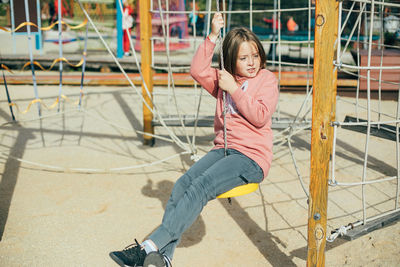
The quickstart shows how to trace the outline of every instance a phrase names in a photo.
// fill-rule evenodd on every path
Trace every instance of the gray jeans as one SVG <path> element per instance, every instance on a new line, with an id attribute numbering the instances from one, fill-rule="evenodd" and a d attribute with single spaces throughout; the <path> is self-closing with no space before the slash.
<path id="1" fill-rule="evenodd" d="M 175 249 L 179 242 L 184 231 L 190 227 L 197 218 L 207 202 L 214 199 L 219 195 L 235 187 L 248 183 L 260 183 L 263 178 L 263 172 L 257 163 L 238 151 L 233 149 L 228 149 L 226 158 L 224 155 L 224 149 L 216 149 L 209 152 L 191 167 L 184 175 L 179 178 L 175 184 L 168 202 L 166 208 L 161 225 L 149 237 L 158 247 L 160 252 L 172 258 Z"/>

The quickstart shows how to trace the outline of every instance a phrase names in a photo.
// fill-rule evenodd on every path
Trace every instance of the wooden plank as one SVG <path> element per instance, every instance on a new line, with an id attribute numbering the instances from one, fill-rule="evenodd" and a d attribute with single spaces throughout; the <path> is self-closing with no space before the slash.
<path id="1" fill-rule="evenodd" d="M 95 86 L 106 85 L 125 86 L 129 86 L 129 83 L 122 74 L 110 73 L 92 74 L 94 73 L 86 73 L 85 76 L 84 85 Z M 305 72 L 282 72 L 280 83 L 283 90 L 291 87 L 305 87 L 307 83 L 307 77 Z M 37 83 L 43 85 L 59 85 L 59 73 L 48 74 L 39 72 L 37 75 Z M 7 82 L 11 85 L 17 85 L 32 84 L 32 75 L 11 74 L 7 74 Z M 195 83 L 189 73 L 173 73 L 173 78 L 176 86 L 183 86 L 192 87 Z M 153 73 L 153 86 L 168 86 L 168 73 Z M 63 76 L 63 85 L 80 85 L 80 74 L 65 73 Z M 357 83 L 357 79 L 338 79 L 338 86 L 345 90 L 355 90 Z M 138 73 L 130 73 L 128 75 L 134 84 L 138 86 L 142 86 L 142 79 Z M 309 85 L 312 86 L 312 80 L 309 80 Z M 0 78 L 0 84 L 3 84 L 3 80 Z M 309 76 L 308 79 L 312 79 L 312 75 Z"/>
<path id="2" fill-rule="evenodd" d="M 326 0 L 316 0 L 316 12 L 314 58 L 314 68 L 313 82 L 314 86 L 313 95 L 312 118 L 311 145 L 311 163 L 309 199 L 308 224 L 308 247 L 307 266 L 325 266 L 326 229 L 327 215 L 328 180 L 329 174 L 329 161 L 332 148 L 333 131 L 330 122 L 334 120 L 335 114 L 335 104 L 337 80 L 337 71 L 334 72 L 333 64 L 335 48 L 335 41 L 337 37 L 338 5 L 338 1 Z"/>

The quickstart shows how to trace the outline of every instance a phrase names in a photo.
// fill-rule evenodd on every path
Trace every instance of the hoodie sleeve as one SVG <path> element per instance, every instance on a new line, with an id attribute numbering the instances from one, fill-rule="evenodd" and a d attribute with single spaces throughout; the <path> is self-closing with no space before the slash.
<path id="1" fill-rule="evenodd" d="M 200 45 L 195 54 L 191 63 L 190 73 L 193 78 L 204 88 L 212 95 L 217 98 L 218 90 L 217 69 L 211 67 L 212 60 L 215 44 L 207 37 L 204 42 Z"/>
<path id="2" fill-rule="evenodd" d="M 277 80 L 274 74 L 270 72 L 265 70 L 260 70 L 263 71 L 262 76 L 259 83 L 256 84 L 257 88 L 257 92 L 254 97 L 250 96 L 246 91 L 237 90 L 231 95 L 240 113 L 253 125 L 258 128 L 263 126 L 271 119 L 272 115 L 275 111 L 278 100 L 279 93 L 277 84 Z"/>

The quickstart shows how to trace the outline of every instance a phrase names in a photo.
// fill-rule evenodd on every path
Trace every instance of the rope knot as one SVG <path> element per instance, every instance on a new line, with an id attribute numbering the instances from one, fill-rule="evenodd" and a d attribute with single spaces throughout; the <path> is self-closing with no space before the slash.
<path id="1" fill-rule="evenodd" d="M 342 236 L 347 234 L 347 227 L 346 226 L 342 226 L 337 230 L 338 234 L 338 235 Z"/>
<path id="2" fill-rule="evenodd" d="M 192 161 L 197 162 L 200 158 L 200 156 L 196 154 L 192 154 L 190 158 L 191 158 Z"/>
<path id="3" fill-rule="evenodd" d="M 328 180 L 328 185 L 333 186 L 337 186 L 338 184 L 336 180 L 334 178 L 333 180 L 331 179 Z"/>

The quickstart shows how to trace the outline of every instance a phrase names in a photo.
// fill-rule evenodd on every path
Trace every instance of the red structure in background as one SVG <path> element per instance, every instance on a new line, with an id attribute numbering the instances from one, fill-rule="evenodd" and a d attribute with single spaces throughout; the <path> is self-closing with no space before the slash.
<path id="1" fill-rule="evenodd" d="M 181 39 L 187 39 L 188 35 L 188 19 L 186 14 L 163 14 L 163 21 L 165 25 L 165 32 L 169 27 L 169 35 L 170 39 L 169 46 L 169 50 L 177 50 L 191 46 L 188 40 L 185 41 Z M 163 28 L 158 5 L 158 0 L 153 0 L 153 8 L 154 12 L 152 15 L 152 37 L 158 37 L 162 38 L 153 41 L 153 45 L 154 51 L 166 51 L 166 45 L 164 41 Z M 181 11 L 185 11 L 184 0 L 169 0 L 169 5 L 168 12 Z M 140 40 L 140 14 L 138 13 L 136 17 L 136 37 L 135 50 L 140 51 L 141 47 Z M 163 0 L 161 8 L 163 12 L 168 11 Z M 139 10 L 139 1 L 137 1 L 137 10 Z M 167 26 L 167 15 L 168 17 L 168 22 L 169 26 Z"/>
<path id="2" fill-rule="evenodd" d="M 370 72 L 371 81 L 370 82 L 370 89 L 375 91 L 379 89 L 379 78 L 381 81 L 381 86 L 380 84 L 382 90 L 397 91 L 399 87 L 398 83 L 400 79 L 400 69 L 385 69 L 381 71 L 378 69 L 372 69 Z M 391 67 L 398 66 L 400 61 L 400 52 L 395 49 L 385 49 L 382 60 L 382 67 Z M 382 51 L 374 48 L 371 52 L 371 59 L 370 66 L 380 67 L 381 61 Z M 363 68 L 360 72 L 360 90 L 368 90 L 367 70 Z M 360 50 L 360 67 L 368 67 L 368 50 Z M 352 53 L 354 58 L 356 58 L 356 53 L 353 49 Z"/>

